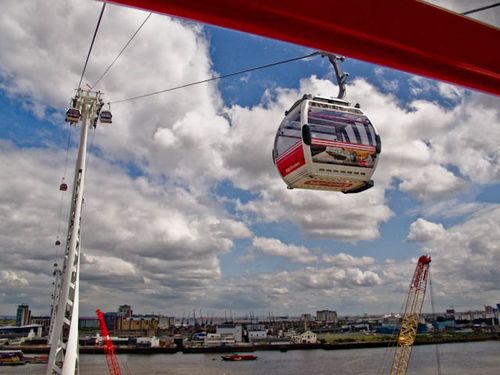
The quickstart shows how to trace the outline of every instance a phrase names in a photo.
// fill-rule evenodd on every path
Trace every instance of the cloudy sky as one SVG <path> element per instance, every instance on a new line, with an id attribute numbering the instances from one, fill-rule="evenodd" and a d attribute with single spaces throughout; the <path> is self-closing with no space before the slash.
<path id="1" fill-rule="evenodd" d="M 500 302 L 500 98 L 350 59 L 341 68 L 350 73 L 346 98 L 361 104 L 381 133 L 383 150 L 371 190 L 355 195 L 316 191 L 287 190 L 270 158 L 275 133 L 286 109 L 305 93 L 336 96 L 330 64 L 319 56 L 272 68 L 147 98 L 112 105 L 113 125 L 91 131 L 82 226 L 81 313 L 91 315 L 96 308 L 114 312 L 120 304 L 130 304 L 137 313 L 161 313 L 180 316 L 199 308 L 213 316 L 232 310 L 235 314 L 293 315 L 331 308 L 342 314 L 399 312 L 419 255 L 432 255 L 431 274 L 436 308 L 477 309 Z M 102 3 L 88 0 L 3 0 L 0 26 L 0 315 L 13 315 L 18 303 L 28 303 L 35 314 L 49 314 L 53 263 L 62 261 L 63 247 L 53 246 L 58 237 L 64 239 L 79 130 L 64 123 L 64 113 L 78 83 Z M 98 87 L 110 102 L 314 52 L 301 47 L 154 13 Z M 147 16 L 148 12 L 107 5 L 83 83 L 93 85 Z M 463 11 L 492 3 L 490 1 L 439 1 L 442 6 Z M 475 15 L 485 22 L 499 26 L 499 8 Z M 71 185 L 67 193 L 58 192 L 62 177 Z"/>

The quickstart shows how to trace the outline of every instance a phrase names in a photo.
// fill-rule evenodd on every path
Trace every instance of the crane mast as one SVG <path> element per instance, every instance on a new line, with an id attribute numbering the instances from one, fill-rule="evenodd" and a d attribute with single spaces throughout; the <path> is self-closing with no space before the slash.
<path id="1" fill-rule="evenodd" d="M 118 360 L 116 356 L 113 344 L 110 338 L 109 333 L 105 321 L 104 316 L 101 310 L 97 309 L 96 312 L 98 317 L 101 335 L 103 339 L 103 345 L 109 372 L 110 375 L 121 375 L 121 372 Z"/>
<path id="2" fill-rule="evenodd" d="M 411 352 L 417 333 L 418 325 L 426 290 L 431 258 L 424 255 L 419 258 L 409 289 L 404 315 L 401 324 L 400 332 L 397 341 L 397 347 L 390 375 L 402 375 L 406 374 L 407 368 L 410 360 Z"/>

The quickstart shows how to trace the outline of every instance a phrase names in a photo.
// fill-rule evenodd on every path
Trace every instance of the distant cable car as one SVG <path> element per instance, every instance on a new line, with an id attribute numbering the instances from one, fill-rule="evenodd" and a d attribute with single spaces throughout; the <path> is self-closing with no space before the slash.
<path id="1" fill-rule="evenodd" d="M 64 177 L 63 180 L 61 184 L 60 185 L 59 190 L 61 191 L 65 191 L 63 192 L 67 191 L 68 187 L 68 186 L 64 181 Z"/>
<path id="2" fill-rule="evenodd" d="M 80 111 L 76 108 L 69 108 L 66 113 L 66 117 L 65 121 L 70 123 L 71 124 L 75 124 L 79 122 L 81 115 Z"/>
<path id="3" fill-rule="evenodd" d="M 61 245 L 61 241 L 60 240 L 56 240 L 55 243 L 56 247 L 57 246 Z"/>
<path id="4" fill-rule="evenodd" d="M 373 187 L 372 176 L 375 170 L 381 150 L 381 141 L 376 129 L 358 104 L 354 106 L 342 99 L 345 95 L 345 80 L 348 74 L 341 74 L 336 63 L 337 57 L 326 54 L 334 66 L 340 90 L 337 98 L 327 98 L 318 96 L 306 95 L 295 103 L 285 114 L 285 118 L 280 125 L 274 143 L 273 160 L 288 188 L 299 188 L 321 190 L 340 191 L 344 193 L 357 193 Z"/>
<path id="5" fill-rule="evenodd" d="M 100 112 L 100 122 L 106 124 L 111 124 L 112 122 L 112 115 L 110 111 L 105 111 L 107 110 Z"/>

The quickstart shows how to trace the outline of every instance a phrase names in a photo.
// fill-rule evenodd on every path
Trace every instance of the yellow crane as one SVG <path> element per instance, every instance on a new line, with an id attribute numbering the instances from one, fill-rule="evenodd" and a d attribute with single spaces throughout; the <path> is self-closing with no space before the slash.
<path id="1" fill-rule="evenodd" d="M 413 345 L 416 337 L 420 315 L 425 295 L 431 259 L 429 256 L 422 255 L 419 259 L 410 285 L 409 292 L 407 297 L 405 310 L 401 325 L 400 332 L 397 341 L 397 346 L 390 374 L 393 375 L 404 375 L 406 373 L 410 358 Z"/>

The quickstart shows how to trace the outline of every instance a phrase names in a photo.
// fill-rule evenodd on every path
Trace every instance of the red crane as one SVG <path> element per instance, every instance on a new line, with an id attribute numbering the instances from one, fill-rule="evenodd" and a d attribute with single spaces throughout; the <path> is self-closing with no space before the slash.
<path id="1" fill-rule="evenodd" d="M 401 325 L 400 332 L 397 341 L 397 347 L 391 371 L 391 375 L 405 375 L 409 363 L 411 352 L 417 333 L 418 325 L 426 290 L 429 271 L 429 267 L 431 260 L 430 256 L 422 255 L 419 259 L 410 285 L 409 292 L 407 297 L 405 310 Z"/>
<path id="2" fill-rule="evenodd" d="M 104 318 L 104 316 L 101 310 L 97 309 L 96 312 L 98 317 L 101 334 L 103 341 L 104 351 L 106 355 L 106 359 L 108 367 L 109 373 L 111 375 L 121 375 L 121 372 L 118 360 L 116 356 L 113 344 L 110 338 L 109 334 Z"/>

